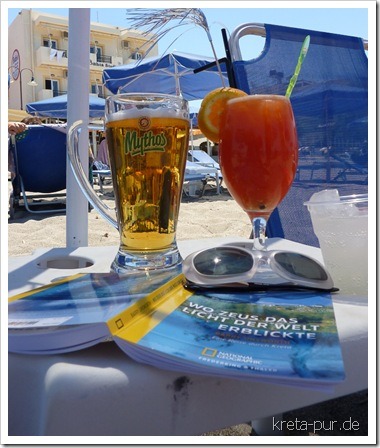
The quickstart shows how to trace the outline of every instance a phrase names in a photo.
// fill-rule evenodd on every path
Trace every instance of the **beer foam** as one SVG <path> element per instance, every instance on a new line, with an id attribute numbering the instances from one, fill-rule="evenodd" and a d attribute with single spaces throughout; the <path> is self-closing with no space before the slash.
<path id="1" fill-rule="evenodd" d="M 162 108 L 156 109 L 142 107 L 138 109 L 134 108 L 121 110 L 110 114 L 106 115 L 106 122 L 118 121 L 126 119 L 137 118 L 141 117 L 160 118 L 179 118 L 189 120 L 189 115 L 188 111 L 184 110 L 176 109 L 166 109 Z"/>

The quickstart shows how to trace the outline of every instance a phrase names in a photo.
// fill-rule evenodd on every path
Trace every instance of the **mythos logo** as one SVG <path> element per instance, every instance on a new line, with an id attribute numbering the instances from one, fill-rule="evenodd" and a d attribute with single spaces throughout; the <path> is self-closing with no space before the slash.
<path id="1" fill-rule="evenodd" d="M 148 152 L 164 152 L 167 144 L 167 137 L 163 132 L 155 134 L 151 128 L 150 130 L 151 123 L 149 117 L 141 117 L 138 122 L 140 133 L 136 130 L 130 130 L 126 132 L 124 144 L 125 150 L 125 154 L 129 154 L 133 156 L 138 155 L 143 155 Z"/>

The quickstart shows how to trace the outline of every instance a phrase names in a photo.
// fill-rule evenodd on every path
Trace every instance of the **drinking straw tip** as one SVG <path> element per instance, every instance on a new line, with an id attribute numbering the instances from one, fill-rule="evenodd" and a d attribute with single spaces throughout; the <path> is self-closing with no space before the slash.
<path id="1" fill-rule="evenodd" d="M 303 56 L 306 56 L 309 46 L 310 42 L 310 35 L 307 35 L 305 39 L 301 49 Z"/>
<path id="2" fill-rule="evenodd" d="M 298 61 L 293 75 L 290 80 L 285 96 L 289 98 L 297 81 L 300 70 L 305 57 L 308 51 L 310 42 L 310 35 L 307 35 L 302 45 L 298 59 Z"/>

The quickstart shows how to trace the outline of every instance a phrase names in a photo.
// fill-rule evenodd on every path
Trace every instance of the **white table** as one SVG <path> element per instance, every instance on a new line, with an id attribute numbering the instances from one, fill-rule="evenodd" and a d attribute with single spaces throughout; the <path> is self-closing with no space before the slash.
<path id="1" fill-rule="evenodd" d="M 367 367 L 368 340 L 367 303 L 344 303 L 344 297 L 337 296 L 334 306 L 347 378 L 335 388 L 332 394 L 265 383 L 216 378 L 166 371 L 134 362 L 112 342 L 102 343 L 94 347 L 73 353 L 46 356 L 9 354 L 9 436 L 105 436 L 96 438 L 96 443 L 111 443 L 110 436 L 156 436 L 195 435 L 248 421 L 267 417 L 362 390 L 368 388 Z M 80 272 L 108 272 L 117 247 L 85 247 L 76 249 L 39 249 L 32 256 L 9 258 L 9 294 L 12 295 L 47 283 L 56 278 Z M 243 239 L 239 238 L 220 238 L 179 242 L 180 251 L 184 256 L 199 248 Z M 270 241 L 270 248 L 286 248 L 300 251 L 320 259 L 320 250 L 283 240 L 274 239 Z M 63 437 L 52 437 L 58 443 L 63 443 Z M 80 259 L 82 267 L 72 270 Z M 157 443 L 157 438 L 152 438 L 153 443 Z M 85 264 L 93 264 L 84 269 Z"/>

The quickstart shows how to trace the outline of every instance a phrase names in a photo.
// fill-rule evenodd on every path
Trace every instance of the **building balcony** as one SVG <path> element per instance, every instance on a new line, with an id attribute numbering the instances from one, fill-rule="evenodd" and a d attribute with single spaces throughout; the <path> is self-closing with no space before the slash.
<path id="1" fill-rule="evenodd" d="M 62 95 L 69 93 L 67 91 L 57 90 L 45 89 L 41 89 L 37 94 L 37 101 L 40 101 L 53 98 Z M 88 93 L 92 96 L 97 97 L 104 98 L 106 97 L 104 94 Z"/>
<path id="2" fill-rule="evenodd" d="M 68 63 L 67 50 L 53 49 L 46 47 L 41 46 L 37 49 L 36 54 L 36 59 L 35 61 L 36 67 L 40 67 L 44 65 L 54 66 L 61 67 L 67 67 Z"/>
<path id="3" fill-rule="evenodd" d="M 46 65 L 50 66 L 54 66 L 62 68 L 68 67 L 68 50 L 57 49 L 53 49 L 46 47 L 41 46 L 37 49 L 36 54 L 36 67 L 40 67 Z M 90 68 L 100 69 L 117 66 L 123 64 L 123 58 L 118 56 L 98 55 L 93 53 L 89 53 L 89 58 Z"/>
<path id="4" fill-rule="evenodd" d="M 123 65 L 123 58 L 118 56 L 101 55 L 97 55 L 94 53 L 90 53 L 90 68 L 94 68 L 98 67 L 102 69 L 116 66 Z"/>
<path id="5" fill-rule="evenodd" d="M 37 101 L 40 101 L 53 98 L 57 96 L 66 94 L 68 92 L 66 91 L 55 90 L 47 89 L 41 89 L 37 94 Z"/>

